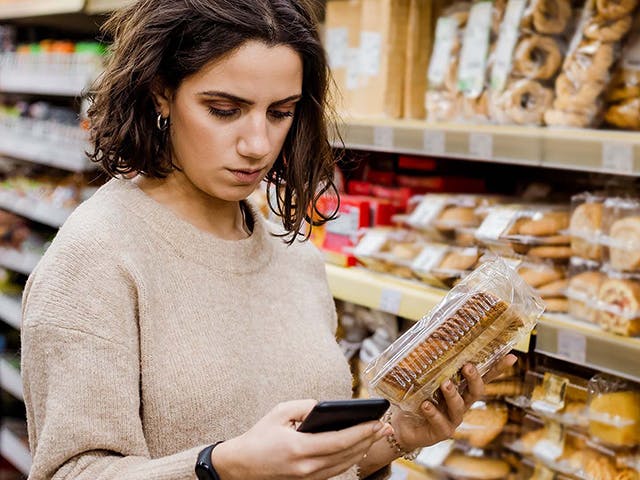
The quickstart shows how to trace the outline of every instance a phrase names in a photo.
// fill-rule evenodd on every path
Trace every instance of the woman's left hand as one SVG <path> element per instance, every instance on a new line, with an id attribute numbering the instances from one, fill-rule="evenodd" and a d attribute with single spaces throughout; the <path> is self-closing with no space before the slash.
<path id="1" fill-rule="evenodd" d="M 447 381 L 442 385 L 441 389 L 447 404 L 446 414 L 438 410 L 432 403 L 425 401 L 421 407 L 421 416 L 410 415 L 399 410 L 394 411 L 391 422 L 395 432 L 395 438 L 404 450 L 411 451 L 417 448 L 429 446 L 451 437 L 462 421 L 464 415 L 471 405 L 482 398 L 484 394 L 484 386 L 510 367 L 517 361 L 517 357 L 509 353 L 486 375 L 482 378 L 473 365 L 468 364 L 461 370 L 468 383 L 468 388 L 464 394 L 460 395 L 451 381 Z"/>

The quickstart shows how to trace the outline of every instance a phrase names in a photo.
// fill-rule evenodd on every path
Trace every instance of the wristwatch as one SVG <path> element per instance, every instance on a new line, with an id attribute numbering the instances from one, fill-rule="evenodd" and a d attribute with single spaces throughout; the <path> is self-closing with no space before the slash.
<path id="1" fill-rule="evenodd" d="M 198 480 L 221 480 L 212 463 L 211 458 L 211 452 L 220 444 L 224 441 L 220 441 L 205 448 L 199 453 L 195 468 L 195 472 Z"/>

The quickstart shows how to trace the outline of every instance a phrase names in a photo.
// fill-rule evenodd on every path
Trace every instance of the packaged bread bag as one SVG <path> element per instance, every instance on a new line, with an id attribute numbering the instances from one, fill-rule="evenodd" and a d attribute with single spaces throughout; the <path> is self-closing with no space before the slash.
<path id="1" fill-rule="evenodd" d="M 604 203 L 604 216 L 605 220 L 603 242 L 608 248 L 605 249 L 605 257 L 608 261 L 608 265 L 613 271 L 623 272 L 640 273 L 640 200 L 633 198 L 608 198 Z"/>
<path id="2" fill-rule="evenodd" d="M 560 71 L 573 25 L 573 9 L 571 0 L 510 0 L 502 22 L 491 72 L 489 106 L 492 120 L 501 124 L 542 125 L 545 111 L 551 107 L 554 94 L 553 83 Z"/>
<path id="3" fill-rule="evenodd" d="M 449 378 L 463 391 L 466 387 L 460 369 L 467 363 L 475 364 L 481 375 L 485 374 L 519 342 L 528 336 L 545 309 L 542 301 L 511 267 L 497 257 L 485 263 L 453 288 L 436 307 L 368 365 L 365 375 L 371 390 L 408 412 L 417 412 L 424 401 L 428 399 L 440 408 L 445 408 L 439 388 Z"/>
<path id="4" fill-rule="evenodd" d="M 640 14 L 637 13 L 633 32 L 623 51 L 621 61 L 614 74 L 606 96 L 607 108 L 605 115 L 605 122 L 610 126 L 628 130 L 640 130 Z"/>
<path id="5" fill-rule="evenodd" d="M 449 121 L 453 120 L 459 115 L 460 97 L 457 86 L 457 78 L 460 52 L 462 45 L 462 40 L 469 16 L 471 5 L 469 1 L 457 1 L 443 12 L 438 19 L 436 26 L 434 45 L 428 71 L 428 88 L 426 94 L 425 103 L 428 121 L 435 122 Z"/>
<path id="6" fill-rule="evenodd" d="M 598 126 L 602 122 L 604 105 L 604 94 L 611 79 L 611 71 L 618 57 L 622 43 L 632 28 L 634 13 L 638 5 L 639 0 L 587 0 L 579 25 L 573 38 L 561 72 L 555 82 L 555 99 L 552 108 L 545 113 L 545 124 L 552 126 L 575 127 L 581 128 Z"/>

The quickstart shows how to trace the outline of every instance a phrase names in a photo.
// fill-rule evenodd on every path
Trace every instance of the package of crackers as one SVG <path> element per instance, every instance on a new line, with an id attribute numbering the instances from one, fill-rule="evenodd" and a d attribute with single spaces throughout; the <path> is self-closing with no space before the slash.
<path id="1" fill-rule="evenodd" d="M 438 305 L 367 366 L 365 376 L 373 392 L 386 398 L 407 412 L 417 412 L 424 401 L 429 400 L 440 408 L 446 408 L 440 393 L 440 386 L 450 378 L 461 392 L 466 388 L 460 369 L 467 363 L 473 363 L 483 376 L 520 341 L 528 336 L 545 309 L 543 302 L 514 270 L 498 257 L 486 262 L 452 289 Z"/>

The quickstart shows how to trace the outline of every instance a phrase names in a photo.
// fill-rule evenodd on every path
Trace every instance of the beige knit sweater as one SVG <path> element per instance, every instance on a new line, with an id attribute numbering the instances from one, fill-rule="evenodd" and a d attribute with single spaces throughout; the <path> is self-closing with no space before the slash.
<path id="1" fill-rule="evenodd" d="M 33 466 L 30 479 L 192 480 L 197 453 L 208 444 L 242 434 L 279 402 L 300 398 L 331 399 L 349 398 L 351 382 L 349 368 L 334 338 L 337 315 L 327 286 L 322 257 L 309 242 L 288 247 L 268 232 L 271 226 L 254 213 L 256 229 L 246 241 L 224 241 L 204 233 L 154 201 L 128 180 L 112 180 L 74 213 L 62 229 L 26 285 L 23 310 L 22 371 Z M 351 472 L 339 478 L 356 479 Z"/>

